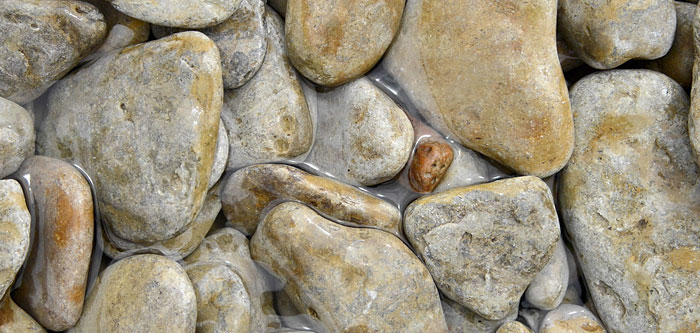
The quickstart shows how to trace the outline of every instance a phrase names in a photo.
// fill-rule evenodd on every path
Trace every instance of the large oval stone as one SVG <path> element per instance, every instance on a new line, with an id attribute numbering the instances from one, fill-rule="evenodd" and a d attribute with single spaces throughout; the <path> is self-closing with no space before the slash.
<path id="1" fill-rule="evenodd" d="M 164 26 L 188 28 L 202 28 L 218 24 L 230 17 L 239 6 L 242 0 L 167 0 L 151 1 L 129 0 L 107 0 L 118 10 L 129 16 L 151 23 Z"/>
<path id="2" fill-rule="evenodd" d="M 565 165 L 573 148 L 573 124 L 566 85 L 558 58 L 555 35 L 556 15 L 556 0 L 519 1 L 515 0 L 490 1 L 472 0 L 445 1 L 441 0 L 407 0 L 401 29 L 384 58 L 383 67 L 394 77 L 423 116 L 436 128 L 469 148 L 477 151 L 522 174 L 544 177 L 555 173 Z"/>
<path id="3" fill-rule="evenodd" d="M 217 48 L 214 42 L 199 32 L 184 32 L 158 40 L 126 48 L 101 58 L 58 83 L 50 92 L 48 98 L 48 114 L 38 133 L 38 150 L 41 154 L 74 161 L 86 169 L 95 182 L 102 215 L 108 228 L 119 237 L 132 242 L 154 242 L 172 238 L 189 226 L 203 205 L 213 164 L 223 93 L 221 67 Z"/>

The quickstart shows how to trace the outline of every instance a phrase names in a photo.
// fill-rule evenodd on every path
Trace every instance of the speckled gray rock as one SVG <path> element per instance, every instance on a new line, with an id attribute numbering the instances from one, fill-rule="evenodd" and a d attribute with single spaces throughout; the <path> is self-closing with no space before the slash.
<path id="1" fill-rule="evenodd" d="M 106 33 L 106 27 L 103 15 L 93 6 L 83 2 L 68 0 L 25 0 L 21 1 L 1 0 L 0 8 L 0 96 L 21 104 L 27 103 L 40 95 L 57 80 L 64 75 L 95 47 L 99 45 Z"/>
<path id="2" fill-rule="evenodd" d="M 222 120 L 219 123 L 218 137 L 216 143 L 215 153 L 212 168 L 211 174 L 208 183 L 208 189 L 212 188 L 219 180 L 222 176 L 225 170 L 228 159 L 229 147 L 229 142 L 227 133 Z"/>
<path id="3" fill-rule="evenodd" d="M 11 101 L 0 97 L 0 178 L 4 178 L 16 171 L 24 160 L 34 154 L 35 147 L 35 140 L 34 121 L 32 115 L 25 109 Z"/>
<path id="4" fill-rule="evenodd" d="M 4 296 L 11 286 L 29 251 L 30 239 L 30 223 L 31 218 L 25 202 L 23 190 L 17 181 L 13 180 L 0 180 L 0 298 Z"/>
<path id="5" fill-rule="evenodd" d="M 364 77 L 328 91 L 318 93 L 318 126 L 314 146 L 306 161 L 350 184 L 370 186 L 384 182 L 396 176 L 404 167 L 410 156 L 413 144 L 413 128 L 409 119 L 399 106 L 366 78 Z"/>
<path id="6" fill-rule="evenodd" d="M 239 7 L 242 0 L 170 0 L 152 1 L 130 0 L 107 0 L 119 11 L 131 17 L 154 24 L 171 27 L 194 28 L 202 28 L 212 26 L 222 22 L 231 16 Z"/>
<path id="7" fill-rule="evenodd" d="M 371 69 L 382 56 L 392 41 L 400 26 L 405 0 L 369 0 L 341 1 L 289 0 L 286 5 L 285 16 L 285 29 L 290 61 L 300 73 L 315 83 L 325 86 L 338 86 L 361 76 Z"/>
<path id="8" fill-rule="evenodd" d="M 502 324 L 508 321 L 515 320 L 518 314 L 517 307 L 512 310 L 507 316 L 502 319 L 496 320 L 489 320 L 482 317 L 472 311 L 453 301 L 445 297 L 442 302 L 442 306 L 446 321 L 448 326 L 449 332 L 456 333 L 492 333 Z"/>
<path id="9" fill-rule="evenodd" d="M 528 327 L 521 323 L 516 321 L 510 321 L 500 326 L 496 332 L 497 333 L 533 333 L 533 331 L 528 328 Z"/>
<path id="10" fill-rule="evenodd" d="M 567 256 L 562 239 L 560 239 L 550 260 L 546 265 L 535 277 L 530 284 L 525 294 L 525 300 L 536 307 L 545 310 L 552 310 L 561 304 L 566 292 L 569 281 L 569 272 L 567 260 Z"/>
<path id="11" fill-rule="evenodd" d="M 687 133 L 688 99 L 681 86 L 663 74 L 646 70 L 617 70 L 592 74 L 578 81 L 571 90 L 571 99 L 575 117 L 576 146 L 572 159 L 559 177 L 560 211 L 575 248 L 593 302 L 608 330 L 612 332 L 695 332 L 700 325 L 700 311 L 695 311 L 700 294 L 700 220 L 697 211 L 700 201 L 700 173 L 693 159 Z"/>
<path id="12" fill-rule="evenodd" d="M 592 0 L 560 0 L 558 4 L 558 18 L 559 30 L 567 43 L 583 61 L 592 67 L 599 69 L 608 69 L 616 67 L 631 59 L 655 59 L 664 56 L 672 46 L 676 24 L 676 16 L 673 0 L 636 0 L 614 1 Z"/>
<path id="13" fill-rule="evenodd" d="M 217 46 L 208 38 L 199 32 L 184 32 L 158 40 L 129 47 L 101 58 L 58 83 L 51 90 L 48 99 L 48 114 L 37 135 L 37 149 L 40 154 L 76 161 L 91 175 L 97 189 L 101 213 L 107 227 L 119 237 L 131 242 L 154 242 L 172 238 L 189 226 L 203 205 L 213 165 L 222 98 L 221 69 Z"/>
<path id="14" fill-rule="evenodd" d="M 577 333 L 581 332 L 600 333 L 605 333 L 606 331 L 594 314 L 584 307 L 570 304 L 562 304 L 557 308 L 547 313 L 540 324 L 539 333 Z M 674 331 L 677 332 L 694 332 L 693 331 Z"/>
<path id="15" fill-rule="evenodd" d="M 267 48 L 266 32 L 263 17 L 265 9 L 265 4 L 263 0 L 241 0 L 240 6 L 229 19 L 218 25 L 200 30 L 217 44 L 221 55 L 224 88 L 229 89 L 238 88 L 250 80 L 259 69 L 263 62 Z M 153 33 L 158 38 L 177 32 L 186 30 L 153 25 Z"/>
<path id="16" fill-rule="evenodd" d="M 262 307 L 263 282 L 251 257 L 247 238 L 239 232 L 231 228 L 224 228 L 207 237 L 202 243 L 198 249 L 185 259 L 186 269 L 193 282 L 198 301 L 198 328 L 205 331 L 218 332 L 261 332 L 265 330 L 267 323 Z"/>
<path id="17" fill-rule="evenodd" d="M 453 189 L 433 195 L 423 197 L 408 205 L 404 215 L 404 230 L 408 239 L 423 259 L 440 289 L 446 296 L 489 320 L 502 319 L 517 306 L 521 296 L 536 274 L 542 270 L 552 256 L 559 237 L 559 225 L 551 194 L 545 183 L 536 177 L 528 176 L 501 180 L 490 183 Z"/>
<path id="18" fill-rule="evenodd" d="M 107 35 L 98 49 L 92 54 L 84 60 L 93 59 L 111 51 L 120 49 L 127 46 L 144 42 L 149 39 L 151 26 L 150 24 L 126 15 L 116 10 L 108 1 L 102 0 L 82 0 L 96 6 L 104 16 L 107 27 Z"/>
<path id="19" fill-rule="evenodd" d="M 696 15 L 700 9 L 696 9 L 696 13 L 693 25 L 694 45 L 695 58 L 694 58 L 692 87 L 691 92 L 691 105 L 688 120 L 688 129 L 691 147 L 697 163 L 700 166 L 700 128 L 697 127 L 700 126 L 700 15 Z"/>
<path id="20" fill-rule="evenodd" d="M 15 304 L 7 293 L 4 298 L 0 302 L 0 333 L 16 333 L 20 332 L 24 333 L 29 332 L 46 332 L 46 330 L 21 308 Z"/>
<path id="21" fill-rule="evenodd" d="M 686 88 L 691 88 L 694 57 L 695 53 L 693 39 L 693 22 L 697 5 L 679 1 L 675 1 L 675 5 L 677 21 L 673 43 L 670 50 L 662 58 L 649 62 L 645 64 L 647 68 L 664 73 Z"/>
<path id="22" fill-rule="evenodd" d="M 387 202 L 348 185 L 330 178 L 315 176 L 293 167 L 281 164 L 263 164 L 250 166 L 237 171 L 230 176 L 222 192 L 223 211 L 229 224 L 248 234 L 254 233 L 258 225 L 261 215 L 269 204 L 275 204 L 280 201 L 298 201 L 306 204 L 329 217 L 350 225 L 376 228 L 400 235 L 401 214 L 396 207 Z"/>
<path id="23" fill-rule="evenodd" d="M 195 292 L 191 283 L 183 268 L 174 261 L 162 256 L 150 254 L 143 254 L 130 257 L 112 264 L 100 273 L 87 299 L 83 313 L 77 325 L 68 332 L 165 332 L 182 333 L 195 331 L 197 313 Z"/>
<path id="24" fill-rule="evenodd" d="M 264 15 L 267 34 L 267 53 L 261 67 L 253 78 L 240 88 L 226 91 L 223 110 L 221 116 L 228 133 L 230 148 L 227 169 L 237 168 L 251 164 L 284 160 L 304 154 L 310 149 L 313 139 L 313 126 L 310 112 L 297 76 L 287 58 L 284 40 L 284 29 L 282 19 L 271 9 L 267 7 Z"/>
<path id="25" fill-rule="evenodd" d="M 320 321 L 331 331 L 358 331 L 447 332 L 437 290 L 427 270 L 406 246 L 397 237 L 382 231 L 341 226 L 322 217 L 306 206 L 293 202 L 287 202 L 277 206 L 266 215 L 251 241 L 251 251 L 253 258 L 265 266 L 286 284 L 285 290 L 297 307 Z"/>

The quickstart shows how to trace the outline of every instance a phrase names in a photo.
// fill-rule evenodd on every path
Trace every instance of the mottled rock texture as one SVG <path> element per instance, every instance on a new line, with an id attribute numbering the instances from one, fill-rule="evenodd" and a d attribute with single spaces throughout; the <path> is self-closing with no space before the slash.
<path id="1" fill-rule="evenodd" d="M 517 308 L 514 308 L 508 315 L 501 319 L 497 320 L 489 320 L 481 316 L 448 298 L 444 298 L 442 302 L 442 306 L 449 332 L 454 333 L 492 333 L 503 323 L 516 319 L 518 315 Z"/>
<path id="2" fill-rule="evenodd" d="M 101 58 L 61 81 L 53 87 L 48 96 L 48 114 L 39 131 L 37 151 L 41 154 L 71 160 L 85 168 L 95 182 L 102 216 L 108 228 L 119 237 L 131 242 L 154 242 L 172 238 L 189 226 L 203 205 L 213 164 L 223 91 L 220 61 L 216 44 L 200 32 L 184 32 L 154 41 L 129 47 Z"/>
<path id="3" fill-rule="evenodd" d="M 83 2 L 68 0 L 25 0 L 21 1 L 3 0 L 0 3 L 0 96 L 21 104 L 27 103 L 40 95 L 50 86 L 64 75 L 95 47 L 99 45 L 106 32 L 106 27 L 103 15 L 93 6 Z"/>
<path id="4" fill-rule="evenodd" d="M 694 46 L 693 22 L 697 5 L 676 1 L 675 4 L 677 23 L 673 43 L 670 50 L 662 58 L 646 63 L 647 68 L 666 74 L 687 89 L 691 87 L 695 51 Z"/>
<path id="5" fill-rule="evenodd" d="M 3 297 L 10 288 L 29 251 L 30 239 L 30 228 L 31 218 L 25 202 L 23 191 L 19 183 L 14 180 L 0 180 L 0 297 Z"/>
<path id="6" fill-rule="evenodd" d="M 35 138 L 34 123 L 32 115 L 25 109 L 11 101 L 0 97 L 0 178 L 4 178 L 16 171 L 24 160 L 34 154 L 35 146 Z"/>
<path id="7" fill-rule="evenodd" d="M 231 16 L 239 7 L 243 0 L 167 0 L 151 1 L 129 0 L 105 0 L 112 4 L 117 10 L 131 17 L 154 24 L 171 27 L 194 28 L 202 28 L 212 26 L 222 22 Z"/>
<path id="8" fill-rule="evenodd" d="M 397 81 L 426 120 L 438 129 L 469 148 L 477 151 L 520 173 L 545 177 L 557 172 L 566 164 L 573 147 L 573 124 L 566 85 L 558 59 L 555 39 L 556 0 L 519 1 L 515 0 L 491 1 L 467 0 L 450 1 L 436 0 L 407 0 L 400 32 L 384 57 L 383 66 Z"/>
<path id="9" fill-rule="evenodd" d="M 519 322 L 515 321 L 510 321 L 500 326 L 496 332 L 497 333 L 533 333 L 533 331 L 531 330 L 525 325 Z"/>
<path id="10" fill-rule="evenodd" d="M 693 69 L 693 82 L 691 92 L 691 105 L 688 118 L 688 129 L 691 147 L 697 163 L 700 165 L 700 129 L 696 127 L 700 125 L 700 15 L 697 15 L 698 11 L 697 9 L 693 25 L 694 37 L 694 47 L 695 55 Z"/>
<path id="11" fill-rule="evenodd" d="M 700 219 L 697 213 L 700 202 L 699 172 L 692 155 L 687 132 L 688 98 L 681 86 L 663 74 L 645 70 L 618 70 L 592 74 L 577 82 L 571 90 L 572 107 L 575 115 L 576 146 L 572 159 L 559 177 L 560 211 L 573 243 L 594 304 L 607 328 L 610 332 L 693 332 L 700 328 L 700 312 L 694 310 L 700 294 Z"/>
<path id="12" fill-rule="evenodd" d="M 322 217 L 309 208 L 299 203 L 287 202 L 277 206 L 267 214 L 251 241 L 251 251 L 253 258 L 261 263 L 286 283 L 285 290 L 297 307 L 320 321 L 331 331 L 410 331 L 447 332 L 437 290 L 427 270 L 407 247 L 396 237 L 382 231 L 341 226 Z"/>
<path id="13" fill-rule="evenodd" d="M 542 310 L 551 310 L 559 306 L 564 298 L 569 282 L 569 273 L 566 250 L 562 239 L 560 239 L 550 260 L 547 264 L 535 277 L 530 284 L 525 294 L 525 298 L 529 303 Z"/>
<path id="14" fill-rule="evenodd" d="M 545 183 L 536 177 L 526 176 L 497 181 L 490 183 L 453 189 L 420 198 L 409 205 L 404 213 L 404 230 L 408 239 L 425 262 L 439 288 L 446 296 L 489 320 L 501 320 L 517 306 L 521 296 L 535 276 L 547 263 L 553 254 L 559 235 L 559 225 L 551 194 Z"/>
<path id="15" fill-rule="evenodd" d="M 424 140 L 417 143 L 413 154 L 408 173 L 409 181 L 412 189 L 417 192 L 424 193 L 432 192 L 439 184 L 450 166 L 454 157 L 454 153 L 452 147 L 446 142 L 431 140 Z"/>
<path id="16" fill-rule="evenodd" d="M 581 306 L 569 304 L 562 304 L 562 305 L 546 314 L 542 320 L 539 331 L 541 333 L 577 333 L 581 332 L 600 333 L 605 333 L 606 331 L 594 314 L 587 309 Z M 691 331 L 683 331 L 686 332 L 693 332 Z"/>

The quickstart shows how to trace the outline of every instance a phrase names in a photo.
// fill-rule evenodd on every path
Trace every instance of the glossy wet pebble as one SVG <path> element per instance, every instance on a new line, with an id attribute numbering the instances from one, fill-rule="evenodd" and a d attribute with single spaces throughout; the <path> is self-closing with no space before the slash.
<path id="1" fill-rule="evenodd" d="M 30 228 L 31 218 L 25 200 L 22 188 L 18 182 L 14 180 L 9 179 L 7 180 L 0 180 L 0 297 L 4 296 L 11 286 L 29 251 L 30 239 Z"/>
<path id="2" fill-rule="evenodd" d="M 0 178 L 6 177 L 16 171 L 24 160 L 34 154 L 35 147 L 35 134 L 32 115 L 27 110 L 11 101 L 0 97 Z"/>
<path id="3" fill-rule="evenodd" d="M 581 306 L 569 304 L 563 304 L 557 308 L 548 312 L 542 320 L 540 327 L 539 332 L 544 333 L 576 333 L 580 332 L 603 333 L 606 331 L 594 314 L 587 309 Z"/>

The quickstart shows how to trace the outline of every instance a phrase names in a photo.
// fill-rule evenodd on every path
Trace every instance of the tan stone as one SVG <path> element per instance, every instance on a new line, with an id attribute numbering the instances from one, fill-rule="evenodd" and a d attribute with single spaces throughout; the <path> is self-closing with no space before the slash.
<path id="1" fill-rule="evenodd" d="M 447 332 L 437 290 L 428 272 L 411 251 L 396 237 L 385 232 L 362 228 L 352 228 L 339 225 L 322 217 L 306 206 L 295 202 L 286 202 L 275 207 L 266 215 L 251 241 L 251 253 L 254 259 L 262 264 L 282 280 L 285 284 L 285 290 L 297 307 L 320 321 L 331 331 L 360 331 Z"/>
<path id="2" fill-rule="evenodd" d="M 605 333 L 606 331 L 595 315 L 585 308 L 577 305 L 564 304 L 556 309 L 548 312 L 542 320 L 539 332 L 544 333 L 578 333 L 582 332 L 591 333 Z"/>
<path id="3" fill-rule="evenodd" d="M 18 171 L 21 176 L 30 180 L 30 188 L 33 196 L 35 209 L 34 214 L 35 231 L 34 238 L 20 287 L 12 293 L 17 303 L 46 328 L 55 331 L 63 331 L 73 326 L 78 320 L 82 311 L 92 251 L 94 222 L 92 193 L 88 183 L 77 169 L 62 160 L 41 156 L 36 156 L 26 159 Z"/>
<path id="4" fill-rule="evenodd" d="M 0 302 L 0 333 L 12 333 L 41 332 L 45 333 L 47 331 L 21 308 L 15 304 L 7 293 L 4 298 Z"/>
<path id="5" fill-rule="evenodd" d="M 30 239 L 30 230 L 31 218 L 25 200 L 23 191 L 20 185 L 16 180 L 0 180 L 0 297 L 3 297 L 10 289 L 15 279 L 16 275 L 22 266 L 29 251 Z"/>
<path id="6" fill-rule="evenodd" d="M 430 140 L 424 140 L 417 143 L 412 160 L 410 164 L 408 177 L 412 189 L 417 192 L 424 193 L 432 192 L 439 184 L 452 162 L 454 155 L 453 151 L 449 144 L 440 141 Z"/>
<path id="7" fill-rule="evenodd" d="M 555 39 L 556 0 L 519 1 L 515 0 L 493 1 L 467 0 L 452 1 L 434 0 L 409 0 L 406 5 L 401 30 L 384 57 L 383 66 L 397 81 L 425 119 L 443 133 L 452 137 L 460 143 L 489 157 L 520 173 L 544 177 L 555 173 L 565 165 L 573 147 L 573 126 L 566 85 L 557 55 Z"/>
<path id="8" fill-rule="evenodd" d="M 504 324 L 500 326 L 496 332 L 497 333 L 533 333 L 533 331 L 523 324 L 519 322 L 515 321 L 511 321 Z"/>
<path id="9" fill-rule="evenodd" d="M 690 96 L 691 98 L 691 104 L 688 122 L 688 130 L 690 138 L 690 142 L 694 156 L 699 166 L 700 164 L 700 128 L 697 127 L 700 126 L 700 16 L 697 15 L 700 10 L 696 8 L 693 30 L 694 49 L 695 55 L 694 59 L 692 87 Z"/>
<path id="10" fill-rule="evenodd" d="M 686 89 L 691 88 L 694 57 L 695 53 L 694 46 L 693 22 L 697 5 L 678 1 L 675 1 L 676 14 L 677 20 L 673 43 L 670 50 L 663 57 L 645 64 L 647 68 L 666 74 L 677 82 Z"/>
<path id="11" fill-rule="evenodd" d="M 23 161 L 34 154 L 35 146 L 35 134 L 32 114 L 25 109 L 11 101 L 0 97 L 0 178 L 5 177 L 17 171 Z"/>
<path id="12" fill-rule="evenodd" d="M 151 1 L 129 0 L 106 0 L 119 11 L 131 17 L 148 22 L 159 25 L 171 27 L 194 28 L 202 28 L 212 26 L 222 22 L 231 16 L 240 5 L 241 0 L 167 0 Z"/>
<path id="13" fill-rule="evenodd" d="M 248 234 L 254 233 L 261 215 L 269 204 L 281 200 L 300 201 L 328 216 L 342 222 L 357 226 L 372 227 L 388 231 L 396 235 L 400 234 L 401 215 L 397 208 L 387 202 L 348 185 L 329 178 L 315 176 L 293 167 L 280 164 L 262 164 L 240 169 L 230 176 L 222 192 L 223 211 L 229 224 Z"/>
<path id="14" fill-rule="evenodd" d="M 343 0 L 325 1 L 303 0 L 289 0 L 286 5 L 285 20 L 285 30 L 290 60 L 301 74 L 318 84 L 325 86 L 338 86 L 362 75 L 371 69 L 383 55 L 399 28 L 405 0 L 357 0 L 349 1 Z"/>

